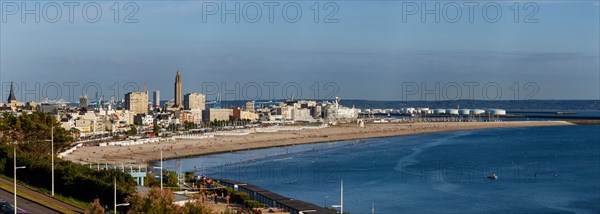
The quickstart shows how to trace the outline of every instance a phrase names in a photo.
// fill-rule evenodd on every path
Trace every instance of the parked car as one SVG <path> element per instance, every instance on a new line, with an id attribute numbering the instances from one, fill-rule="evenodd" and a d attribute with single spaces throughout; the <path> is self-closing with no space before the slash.
<path id="1" fill-rule="evenodd" d="M 0 214 L 14 214 L 14 209 L 12 205 L 6 201 L 0 199 Z M 29 214 L 28 212 L 24 211 L 18 211 L 17 214 Z"/>
<path id="2" fill-rule="evenodd" d="M 14 214 L 14 210 L 11 204 L 6 201 L 2 200 L 0 200 L 0 213 L 3 214 Z"/>

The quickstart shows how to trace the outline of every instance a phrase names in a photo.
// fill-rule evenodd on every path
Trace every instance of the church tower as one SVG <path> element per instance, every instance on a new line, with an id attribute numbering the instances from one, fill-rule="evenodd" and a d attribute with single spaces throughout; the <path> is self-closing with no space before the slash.
<path id="1" fill-rule="evenodd" d="M 11 82 L 10 89 L 10 93 L 8 99 L 8 103 L 12 103 L 16 102 L 16 98 L 14 94 L 13 82 Z"/>
<path id="2" fill-rule="evenodd" d="M 183 107 L 182 100 L 182 85 L 180 73 L 179 69 L 178 68 L 175 80 L 175 90 L 174 88 L 175 96 L 175 107 L 177 108 L 181 108 Z"/>

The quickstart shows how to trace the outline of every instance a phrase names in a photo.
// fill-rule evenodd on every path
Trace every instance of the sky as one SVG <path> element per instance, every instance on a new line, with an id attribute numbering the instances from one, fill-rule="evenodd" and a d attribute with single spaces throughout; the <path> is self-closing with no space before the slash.
<path id="1" fill-rule="evenodd" d="M 1 1 L 0 5 L 0 78 L 3 100 L 7 99 L 10 82 L 14 80 L 18 100 L 62 99 L 75 102 L 83 92 L 93 99 L 97 96 L 122 98 L 127 91 L 141 90 L 146 83 L 148 91 L 160 90 L 162 100 L 173 99 L 175 73 L 179 69 L 182 76 L 184 93 L 199 92 L 207 94 L 207 99 L 235 100 L 296 98 L 313 99 L 331 99 L 338 96 L 344 99 L 389 100 L 443 100 L 466 99 L 500 100 L 527 99 L 600 99 L 599 1 L 400 1 L 233 1 L 83 1 L 74 6 L 62 1 Z"/>

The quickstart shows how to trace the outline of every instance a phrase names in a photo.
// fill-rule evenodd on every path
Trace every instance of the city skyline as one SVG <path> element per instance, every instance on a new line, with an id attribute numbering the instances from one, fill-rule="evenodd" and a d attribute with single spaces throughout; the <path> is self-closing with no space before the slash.
<path id="1" fill-rule="evenodd" d="M 600 103 L 600 0 L 478 1 L 315 0 L 253 1 L 156 0 L 150 1 L 6 1 L 0 0 L 0 167 L 0 213 L 275 213 L 279 214 L 412 213 L 556 213 L 571 212 L 594 213 L 600 210 Z"/>

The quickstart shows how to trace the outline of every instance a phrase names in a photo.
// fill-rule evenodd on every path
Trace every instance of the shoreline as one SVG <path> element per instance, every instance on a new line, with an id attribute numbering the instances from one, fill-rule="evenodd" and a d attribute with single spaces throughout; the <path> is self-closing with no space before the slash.
<path id="1" fill-rule="evenodd" d="M 177 159 L 232 152 L 307 144 L 326 143 L 340 141 L 390 137 L 441 132 L 473 130 L 500 128 L 513 128 L 576 125 L 566 121 L 502 121 L 500 122 L 442 122 L 420 123 L 384 123 L 366 124 L 364 128 L 360 128 L 353 124 L 344 124 L 336 126 L 318 129 L 306 129 L 295 131 L 280 131 L 272 133 L 257 133 L 241 136 L 217 136 L 205 139 L 180 139 L 173 141 L 130 146 L 109 146 L 105 147 L 89 146 L 82 147 L 63 159 L 86 164 L 95 163 L 123 164 L 130 165 L 149 164 L 160 159 L 160 150 L 163 150 L 163 160 Z"/>

